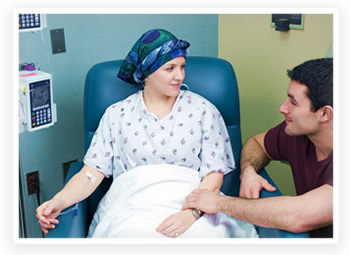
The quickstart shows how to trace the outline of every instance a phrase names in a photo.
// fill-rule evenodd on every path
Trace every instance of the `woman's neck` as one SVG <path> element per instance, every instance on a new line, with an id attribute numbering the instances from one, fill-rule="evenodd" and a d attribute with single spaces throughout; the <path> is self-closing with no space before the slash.
<path id="1" fill-rule="evenodd" d="M 146 107 L 149 113 L 153 113 L 157 116 L 159 120 L 163 119 L 168 113 L 170 113 L 176 101 L 177 97 L 178 96 L 172 97 L 161 94 L 151 93 L 145 88 L 143 92 L 143 100 Z"/>

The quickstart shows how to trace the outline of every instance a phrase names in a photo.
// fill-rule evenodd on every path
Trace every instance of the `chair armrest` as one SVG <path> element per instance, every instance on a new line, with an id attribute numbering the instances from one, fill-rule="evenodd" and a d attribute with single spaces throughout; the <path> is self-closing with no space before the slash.
<path id="1" fill-rule="evenodd" d="M 56 225 L 55 229 L 50 230 L 46 236 L 48 238 L 85 238 L 87 231 L 87 202 L 86 200 L 79 202 L 78 208 L 78 212 L 75 216 L 74 209 L 75 204 L 71 207 L 63 211 L 69 211 L 67 214 L 61 215 L 57 218 L 59 220 L 59 224 Z"/>
<path id="2" fill-rule="evenodd" d="M 258 232 L 260 238 L 307 238 L 309 237 L 308 233 L 294 233 L 283 230 L 277 229 L 267 228 L 259 226 L 255 226 Z M 264 198 L 277 196 L 281 196 L 282 194 L 276 185 L 272 180 L 268 174 L 265 169 L 259 170 L 259 174 L 264 178 L 272 185 L 277 188 L 275 192 L 269 192 L 264 189 L 260 192 L 260 198 Z"/>
<path id="3" fill-rule="evenodd" d="M 86 237 L 87 229 L 87 200 L 83 200 L 78 205 L 78 211 L 76 216 L 73 209 L 75 205 L 63 211 L 68 213 L 61 215 L 57 218 L 59 220 L 59 224 L 53 229 L 48 231 L 50 232 L 45 236 L 48 238 L 82 238 Z M 83 162 L 73 162 L 70 167 L 66 179 L 66 183 L 77 173 L 79 172 L 83 165 Z"/>

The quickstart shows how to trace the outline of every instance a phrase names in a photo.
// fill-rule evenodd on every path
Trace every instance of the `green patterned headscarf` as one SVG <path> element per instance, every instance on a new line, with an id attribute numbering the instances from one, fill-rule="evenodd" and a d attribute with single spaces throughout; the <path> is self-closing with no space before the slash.
<path id="1" fill-rule="evenodd" d="M 134 45 L 123 62 L 119 71 L 118 77 L 126 82 L 135 84 L 142 83 L 145 78 L 167 62 L 177 57 L 181 56 L 186 57 L 190 44 L 186 41 L 177 39 L 173 34 L 165 30 L 159 29 L 153 29 L 143 34 Z"/>

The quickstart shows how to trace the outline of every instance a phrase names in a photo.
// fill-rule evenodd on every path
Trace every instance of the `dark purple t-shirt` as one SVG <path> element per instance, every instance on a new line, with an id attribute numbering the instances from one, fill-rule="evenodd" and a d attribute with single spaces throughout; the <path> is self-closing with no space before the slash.
<path id="1" fill-rule="evenodd" d="M 264 143 L 267 152 L 272 159 L 277 160 L 288 161 L 291 168 L 297 195 L 301 195 L 321 186 L 325 184 L 333 185 L 333 152 L 325 159 L 321 161 L 317 161 L 316 151 L 313 143 L 309 140 L 307 136 L 290 136 L 285 133 L 286 122 L 282 122 L 282 123 L 268 131 L 265 138 Z M 333 225 L 327 227 L 312 231 L 309 233 L 311 237 L 333 237 Z"/>

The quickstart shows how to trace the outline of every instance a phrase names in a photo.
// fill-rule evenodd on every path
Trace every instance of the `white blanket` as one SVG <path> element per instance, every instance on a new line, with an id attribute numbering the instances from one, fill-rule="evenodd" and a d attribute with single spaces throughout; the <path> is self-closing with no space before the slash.
<path id="1" fill-rule="evenodd" d="M 101 201 L 91 223 L 88 236 L 90 237 L 109 238 L 125 237 L 136 238 L 166 238 L 166 236 L 155 231 L 164 219 L 170 215 L 181 210 L 187 196 L 193 189 L 197 188 L 200 182 L 198 172 L 188 168 L 171 165 L 149 165 L 135 168 L 117 177 L 113 182 L 110 189 Z M 223 238 L 236 237 L 245 238 L 258 237 L 257 233 L 253 225 L 240 221 L 226 215 L 220 213 L 215 215 L 211 215 L 205 214 L 192 225 L 186 232 L 179 236 L 179 238 Z"/>

